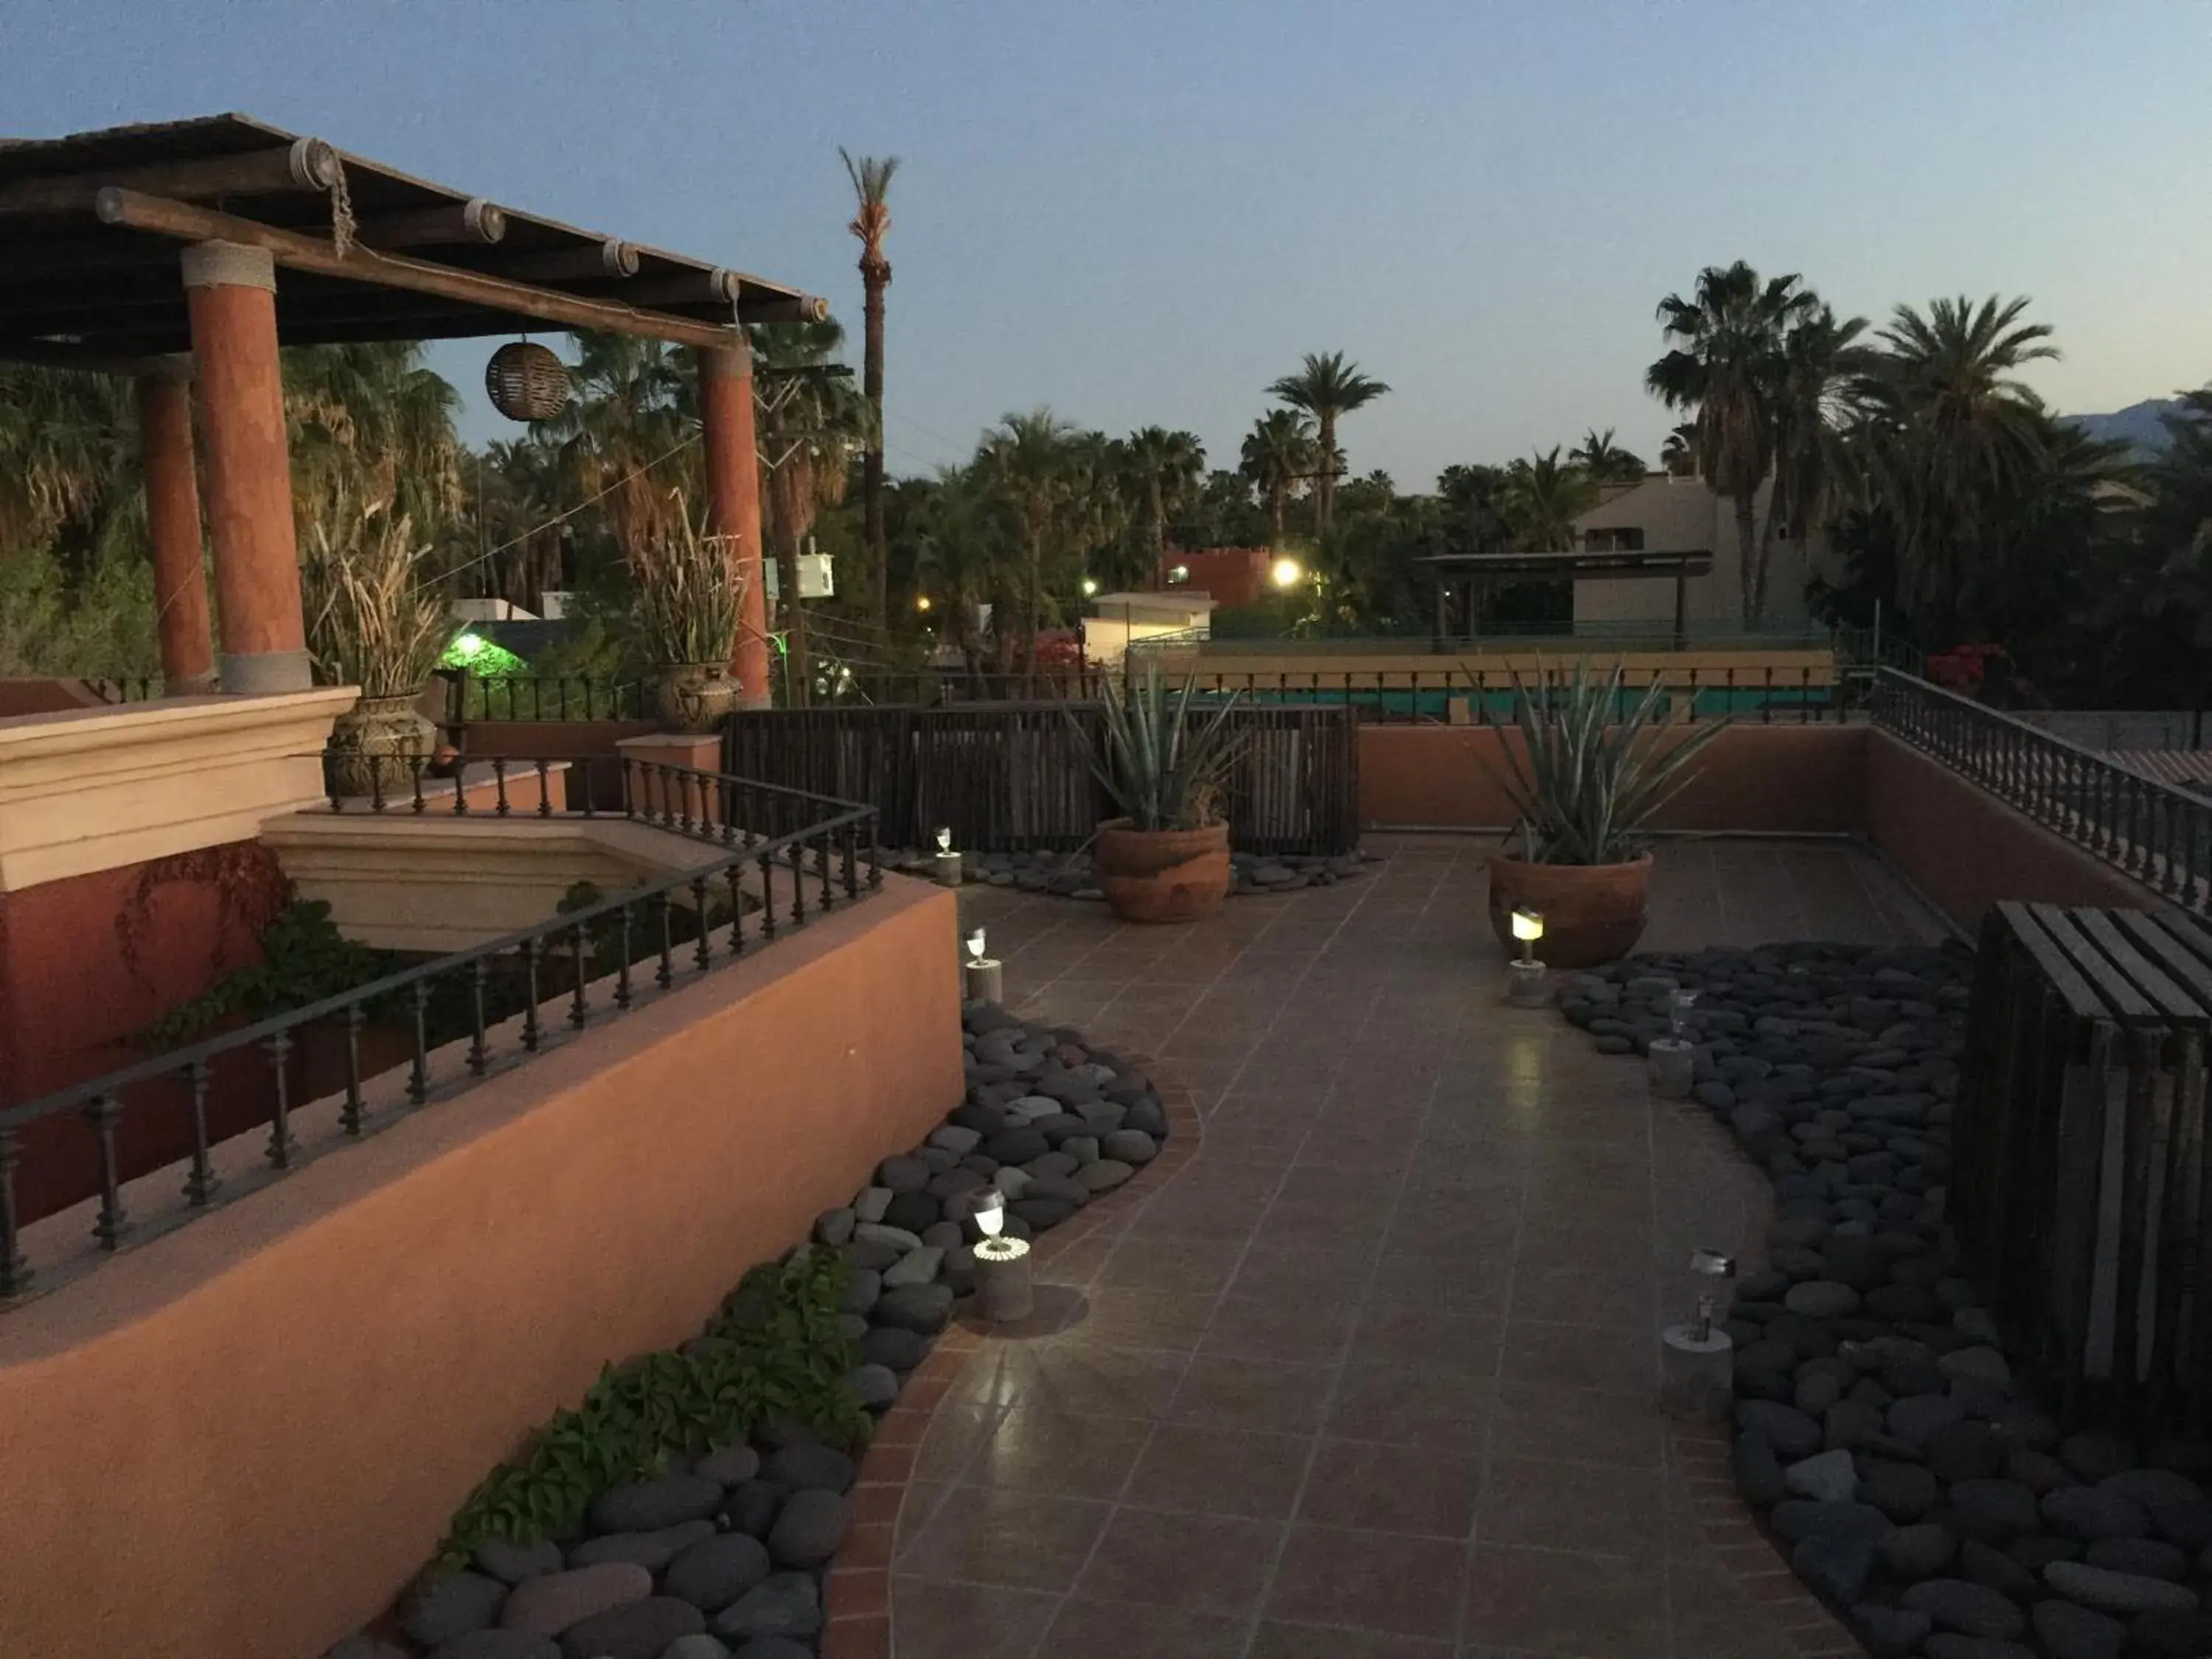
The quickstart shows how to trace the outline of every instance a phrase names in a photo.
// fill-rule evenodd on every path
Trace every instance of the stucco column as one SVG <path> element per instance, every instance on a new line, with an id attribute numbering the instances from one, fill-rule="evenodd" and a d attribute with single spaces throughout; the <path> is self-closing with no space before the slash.
<path id="1" fill-rule="evenodd" d="M 148 526 L 154 569 L 158 634 L 166 696 L 200 696 L 214 689 L 213 653 L 202 550 L 202 533 L 188 386 L 192 363 L 182 356 L 170 364 L 171 372 L 142 376 L 135 383 Z"/>
<path id="2" fill-rule="evenodd" d="M 222 645 L 221 688 L 228 694 L 260 694 L 306 690 L 311 684 L 292 506 L 274 298 L 274 264 L 267 251 L 210 241 L 186 247 L 181 257 L 198 379 L 198 406 L 207 465 L 208 509 Z"/>
<path id="3" fill-rule="evenodd" d="M 739 639 L 731 670 L 739 682 L 745 708 L 766 708 L 771 702 L 754 398 L 750 345 L 739 331 L 732 346 L 698 353 L 702 420 L 712 528 L 736 538 L 735 564 L 742 586 L 739 611 Z"/>

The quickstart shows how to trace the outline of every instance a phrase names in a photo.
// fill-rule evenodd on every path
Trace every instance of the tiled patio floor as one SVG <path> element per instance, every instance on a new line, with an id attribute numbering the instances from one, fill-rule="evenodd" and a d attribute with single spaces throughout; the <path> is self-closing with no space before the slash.
<path id="1" fill-rule="evenodd" d="M 1691 1248 L 1754 1249 L 1765 1220 L 1765 1183 L 1706 1121 L 1648 1100 L 1636 1064 L 1597 1057 L 1550 1012 L 1510 1010 L 1496 1000 L 1502 957 L 1481 915 L 1480 848 L 1468 840 L 1402 837 L 1380 846 L 1389 860 L 1356 882 L 1278 899 L 1237 900 L 1196 929 L 1125 929 L 1095 908 L 970 889 L 1020 1012 L 1076 1024 L 1102 1042 L 1161 1056 L 1192 1089 L 1205 1125 L 1197 1157 L 1050 1273 L 1074 1320 L 1060 1334 L 986 1343 L 936 1413 L 902 1513 L 892 1585 L 896 1659 L 1790 1659 L 1799 1650 L 1695 1525 L 1692 1483 L 1656 1408 L 1657 1324 L 1687 1299 Z M 1894 940 L 1936 937 L 1931 920 L 1871 859 L 1836 844 L 1720 842 L 1668 847 L 1656 877 L 1651 947 L 1813 937 Z"/>

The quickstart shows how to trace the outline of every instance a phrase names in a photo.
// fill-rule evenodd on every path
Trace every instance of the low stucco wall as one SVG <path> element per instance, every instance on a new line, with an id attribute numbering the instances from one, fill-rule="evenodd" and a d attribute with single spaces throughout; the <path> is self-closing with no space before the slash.
<path id="1" fill-rule="evenodd" d="M 375 1615 L 434 1547 L 450 1513 L 525 1431 L 580 1395 L 604 1364 L 686 1338 L 746 1268 L 802 1236 L 815 1213 L 847 1198 L 879 1158 L 920 1139 L 962 1096 L 956 896 L 892 877 L 884 893 L 678 994 L 309 1166 L 0 1319 L 1 1654 L 65 1659 L 125 1653 L 304 1659 Z"/>
<path id="2" fill-rule="evenodd" d="M 1737 833 L 1858 833 L 1865 830 L 1866 727 L 1847 726 L 1732 726 L 1705 751 L 1697 777 L 1658 816 L 1661 830 Z M 1497 830 L 1517 820 L 1510 801 L 1483 767 L 1505 770 L 1507 743 L 1518 747 L 1518 737 L 1498 727 L 1364 725 L 1358 731 L 1360 817 L 1365 826 Z"/>
<path id="3" fill-rule="evenodd" d="M 2161 902 L 2148 890 L 2098 858 L 2046 830 L 1969 781 L 1884 732 L 1867 731 L 1866 793 L 1868 827 L 1873 840 L 1953 921 L 1972 936 L 1989 906 L 2001 899 L 2130 908 L 2154 908 Z"/>

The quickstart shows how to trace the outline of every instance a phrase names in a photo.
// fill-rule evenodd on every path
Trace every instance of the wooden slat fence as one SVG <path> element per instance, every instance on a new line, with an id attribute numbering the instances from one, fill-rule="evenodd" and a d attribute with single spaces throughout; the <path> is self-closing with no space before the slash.
<path id="1" fill-rule="evenodd" d="M 2179 912 L 2106 911 L 2004 902 L 1984 918 L 1969 1021 L 1967 1060 L 1953 1129 L 1952 1218 L 2014 1358 L 2047 1385 L 2069 1419 L 2118 1418 L 2146 1431 L 2200 1434 L 2212 1425 L 2212 1214 L 2207 1214 L 2206 1042 L 2212 1030 L 2212 933 Z"/>
<path id="2" fill-rule="evenodd" d="M 1102 717 L 1097 703 L 1053 702 L 921 707 L 853 706 L 741 712 L 730 717 L 724 740 L 725 768 L 731 775 L 876 805 L 887 846 L 927 847 L 939 825 L 950 826 L 959 848 L 981 851 L 1070 850 L 1086 844 L 1110 810 L 1091 769 Z M 1332 854 L 1352 851 L 1358 839 L 1357 712 L 1339 707 L 1240 707 L 1231 715 L 1242 739 L 1226 800 L 1233 844 L 1249 853 Z"/>

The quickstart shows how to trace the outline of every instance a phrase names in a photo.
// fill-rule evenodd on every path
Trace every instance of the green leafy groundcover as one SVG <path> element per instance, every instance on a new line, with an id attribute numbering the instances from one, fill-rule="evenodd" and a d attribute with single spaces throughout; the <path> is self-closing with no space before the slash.
<path id="1" fill-rule="evenodd" d="M 678 1351 L 659 1352 L 604 1370 L 577 1409 L 560 1412 L 518 1456 L 493 1471 L 457 1512 L 436 1565 L 458 1569 L 489 1537 L 527 1543 L 573 1531 L 593 1498 L 610 1486 L 662 1473 L 671 1451 L 700 1454 L 741 1443 L 760 1424 L 780 1419 L 796 1421 L 833 1446 L 856 1452 L 869 1435 L 870 1419 L 843 1380 L 860 1360 L 858 1345 L 838 1328 L 848 1270 L 842 1255 L 802 1247 L 781 1262 L 763 1264 L 748 1273 L 700 1336 Z"/>

